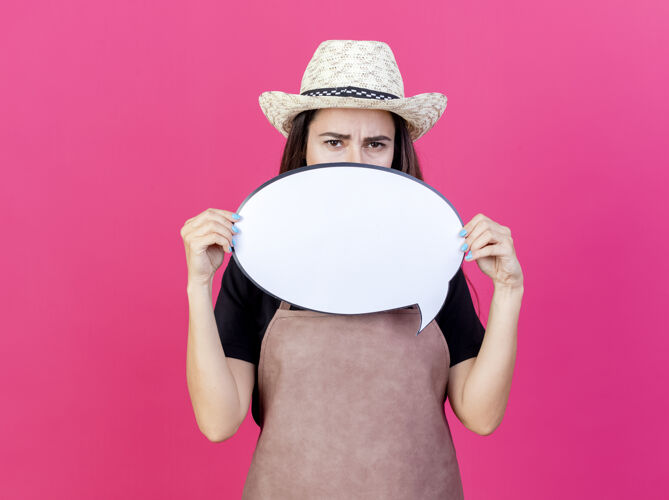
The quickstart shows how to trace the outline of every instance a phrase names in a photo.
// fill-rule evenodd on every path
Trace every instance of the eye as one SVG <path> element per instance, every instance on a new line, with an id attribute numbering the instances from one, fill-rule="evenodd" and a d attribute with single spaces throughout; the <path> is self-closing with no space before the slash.
<path id="1" fill-rule="evenodd" d="M 370 142 L 369 145 L 372 149 L 380 149 L 386 146 L 385 145 L 384 143 L 373 141 L 375 142 Z"/>
<path id="2" fill-rule="evenodd" d="M 328 140 L 324 141 L 325 143 L 334 147 L 336 147 L 338 142 L 339 144 L 341 141 L 342 140 L 331 139 L 333 140 Z"/>

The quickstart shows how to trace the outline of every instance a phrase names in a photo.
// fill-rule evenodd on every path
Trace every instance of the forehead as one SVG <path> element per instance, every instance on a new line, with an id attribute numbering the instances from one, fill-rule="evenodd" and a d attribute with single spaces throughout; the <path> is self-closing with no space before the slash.
<path id="1" fill-rule="evenodd" d="M 339 128 L 351 128 L 364 130 L 375 129 L 382 129 L 387 132 L 392 132 L 394 129 L 394 124 L 390 112 L 383 110 L 348 108 L 324 108 L 318 110 L 315 114 L 311 124 L 318 128 L 336 127 Z"/>

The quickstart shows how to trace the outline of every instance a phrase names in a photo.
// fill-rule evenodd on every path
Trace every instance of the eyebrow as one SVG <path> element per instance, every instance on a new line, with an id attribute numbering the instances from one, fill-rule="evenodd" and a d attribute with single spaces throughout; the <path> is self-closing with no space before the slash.
<path id="1" fill-rule="evenodd" d="M 350 139 L 351 136 L 347 134 L 342 134 L 331 132 L 327 132 L 318 135 L 320 136 L 331 136 L 337 139 Z M 392 141 L 390 138 L 384 135 L 379 135 L 377 136 L 368 137 L 364 138 L 364 142 L 374 142 L 384 140 Z"/>

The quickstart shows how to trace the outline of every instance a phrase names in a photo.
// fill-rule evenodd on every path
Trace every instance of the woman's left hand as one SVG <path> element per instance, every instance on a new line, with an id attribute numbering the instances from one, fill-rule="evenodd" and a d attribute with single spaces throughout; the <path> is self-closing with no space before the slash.
<path id="1" fill-rule="evenodd" d="M 491 278 L 495 286 L 514 288 L 523 287 L 523 274 L 514 249 L 511 231 L 508 227 L 501 225 L 480 213 L 463 226 L 466 231 L 465 242 L 467 244 L 465 260 L 470 261 L 475 260 L 482 272 Z"/>

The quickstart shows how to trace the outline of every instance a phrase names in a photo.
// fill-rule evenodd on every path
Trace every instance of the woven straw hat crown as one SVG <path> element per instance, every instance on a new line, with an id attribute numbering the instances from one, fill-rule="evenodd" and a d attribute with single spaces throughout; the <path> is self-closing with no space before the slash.
<path id="1" fill-rule="evenodd" d="M 350 86 L 376 90 L 404 98 L 404 84 L 396 60 L 390 48 L 386 43 L 373 41 L 359 41 L 332 40 L 321 43 L 317 48 L 304 73 L 301 84 L 300 93 L 314 89 Z"/>
<path id="2" fill-rule="evenodd" d="M 308 64 L 302 78 L 299 95 L 276 91 L 263 92 L 258 99 L 263 112 L 274 127 L 287 137 L 291 129 L 293 117 L 305 110 L 335 107 L 344 108 L 382 109 L 396 113 L 405 119 L 411 137 L 414 141 L 425 134 L 443 114 L 448 99 L 441 93 L 425 93 L 405 98 L 403 80 L 393 53 L 387 43 L 377 41 L 339 40 L 326 40 L 319 45 Z"/>

